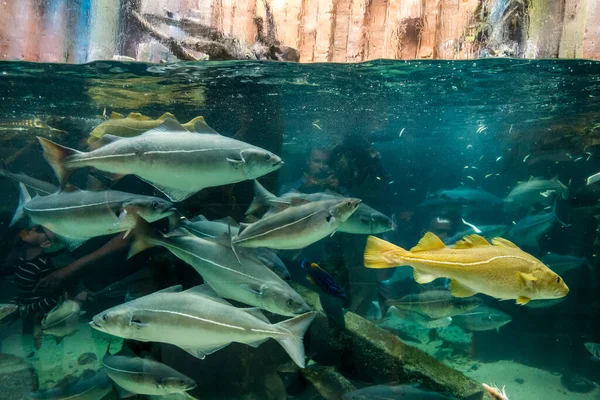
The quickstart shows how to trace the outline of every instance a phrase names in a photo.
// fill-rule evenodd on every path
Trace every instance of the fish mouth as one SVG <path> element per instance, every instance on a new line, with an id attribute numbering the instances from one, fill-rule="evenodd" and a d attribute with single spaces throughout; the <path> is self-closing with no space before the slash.
<path id="1" fill-rule="evenodd" d="M 284 164 L 283 160 L 280 160 L 272 164 L 273 167 L 280 166 Z"/>
<path id="2" fill-rule="evenodd" d="M 93 320 L 89 322 L 89 325 L 98 329 L 100 329 L 103 327 L 97 323 Z"/>

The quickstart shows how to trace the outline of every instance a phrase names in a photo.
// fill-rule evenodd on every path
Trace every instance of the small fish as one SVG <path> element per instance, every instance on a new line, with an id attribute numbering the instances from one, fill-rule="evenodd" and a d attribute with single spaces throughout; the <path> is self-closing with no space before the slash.
<path id="1" fill-rule="evenodd" d="M 531 155 L 532 154 L 529 154 L 525 156 L 523 160 L 523 162 L 524 164 L 527 160 Z"/>
<path id="2" fill-rule="evenodd" d="M 421 293 L 408 295 L 396 300 L 388 300 L 385 304 L 392 305 L 398 309 L 416 312 L 424 315 L 432 319 L 438 319 L 453 316 L 467 312 L 483 304 L 482 300 L 476 297 L 462 298 L 453 297 L 448 290 L 431 290 Z"/>
<path id="3" fill-rule="evenodd" d="M 487 393 L 495 400 L 509 400 L 507 395 L 505 391 L 505 386 L 503 386 L 501 390 L 495 385 L 494 384 L 488 385 L 482 382 L 482 386 Z"/>
<path id="4" fill-rule="evenodd" d="M 369 235 L 364 255 L 364 265 L 368 268 L 380 269 L 408 265 L 412 266 L 415 281 L 421 284 L 429 283 L 440 277 L 452 279 L 449 286 L 452 295 L 456 297 L 467 297 L 482 293 L 500 299 L 515 299 L 518 304 L 523 305 L 534 299 L 545 299 L 560 298 L 566 296 L 569 290 L 563 279 L 534 257 L 518 248 L 514 243 L 502 238 L 494 238 L 491 245 L 485 238 L 475 234 L 467 236 L 450 248 L 446 247 L 442 241 L 434 234 L 428 231 L 414 248 L 408 251 L 376 237 Z"/>
<path id="5" fill-rule="evenodd" d="M 537 204 L 549 205 L 554 200 L 552 194 L 555 194 L 566 200 L 569 196 L 569 189 L 556 177 L 549 179 L 532 177 L 527 182 L 519 182 L 504 199 L 506 208 L 511 211 L 523 209 L 528 209 Z"/>
<path id="6" fill-rule="evenodd" d="M 41 328 L 43 333 L 54 336 L 57 343 L 59 343 L 67 336 L 73 333 L 77 328 L 81 311 L 81 307 L 79 303 L 70 299 L 63 300 L 49 312 L 44 318 L 41 323 Z"/>
<path id="7" fill-rule="evenodd" d="M 343 289 L 328 272 L 322 269 L 318 264 L 314 263 L 309 264 L 305 259 L 301 265 L 306 273 L 307 280 L 329 295 L 343 299 L 346 299 L 346 294 Z"/>
<path id="8" fill-rule="evenodd" d="M 184 393 L 195 388 L 197 385 L 192 379 L 180 373 L 169 366 L 153 360 L 137 357 L 132 357 L 121 355 L 105 355 L 102 361 L 103 367 L 110 378 L 122 388 L 132 393 L 152 396 L 159 395 L 166 395 L 176 393 Z"/>
<path id="9" fill-rule="evenodd" d="M 453 323 L 467 331 L 482 331 L 498 329 L 512 321 L 512 317 L 509 315 L 498 310 L 484 306 L 479 306 L 466 313 L 453 316 Z"/>
<path id="10" fill-rule="evenodd" d="M 79 378 L 73 379 L 65 379 L 64 384 L 57 384 L 55 388 L 51 389 L 32 392 L 25 391 L 22 399 L 27 400 L 100 400 L 114 389 L 112 382 L 103 369 L 97 371 L 85 370 Z"/>
<path id="11" fill-rule="evenodd" d="M 482 232 L 478 227 L 464 220 L 466 219 L 462 218 L 461 220 L 463 223 L 464 224 L 468 226 L 472 229 L 473 229 L 474 233 L 479 234 L 483 233 Z"/>
<path id="12" fill-rule="evenodd" d="M 547 212 L 543 212 L 525 217 L 516 222 L 516 224 L 508 231 L 508 237 L 518 245 L 527 246 L 534 248 L 539 249 L 539 241 L 542 236 L 558 219 L 554 210 Z"/>
<path id="13" fill-rule="evenodd" d="M 430 391 L 423 390 L 411 385 L 401 385 L 397 386 L 385 385 L 377 385 L 375 386 L 371 386 L 348 393 L 342 396 L 342 400 L 378 400 L 401 399 L 438 400 L 451 400 L 454 398 L 444 394 Z"/>
<path id="14" fill-rule="evenodd" d="M 386 322 L 385 321 L 395 317 L 405 321 L 408 321 L 427 329 L 434 329 L 446 327 L 450 325 L 452 321 L 452 317 L 449 316 L 440 318 L 431 318 L 423 314 L 414 311 L 402 310 L 392 305 L 386 312 L 386 316 L 382 322 Z"/>
<path id="15" fill-rule="evenodd" d="M 499 162 L 503 157 L 504 156 L 500 156 L 496 158 L 496 162 Z"/>
<path id="16" fill-rule="evenodd" d="M 303 337 L 317 313 L 309 312 L 272 325 L 261 312 L 254 308 L 246 309 L 237 308 L 221 298 L 207 285 L 201 285 L 182 292 L 180 286 L 171 287 L 109 309 L 94 316 L 89 326 L 102 332 L 128 339 L 166 343 L 178 346 L 195 357 L 202 359 L 234 342 L 257 347 L 268 339 L 273 338 L 281 345 L 299 367 L 305 368 L 305 356 L 303 342 Z"/>
<path id="17" fill-rule="evenodd" d="M 558 274 L 561 275 L 565 274 L 568 271 L 575 269 L 580 269 L 586 268 L 592 272 L 592 266 L 588 259 L 582 257 L 578 257 L 566 255 L 562 255 L 550 252 L 548 253 L 541 257 L 540 256 L 541 261 L 545 263 L 548 267 Z"/>
<path id="18" fill-rule="evenodd" d="M 399 137 L 401 137 L 405 129 L 406 128 L 402 128 L 402 129 L 399 134 Z"/>
<path id="19" fill-rule="evenodd" d="M 586 342 L 584 344 L 586 348 L 592 355 L 596 360 L 600 360 L 600 344 L 591 342 Z"/>

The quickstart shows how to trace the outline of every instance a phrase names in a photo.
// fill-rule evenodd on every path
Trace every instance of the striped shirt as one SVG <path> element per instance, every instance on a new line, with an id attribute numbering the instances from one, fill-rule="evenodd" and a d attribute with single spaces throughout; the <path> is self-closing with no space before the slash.
<path id="1" fill-rule="evenodd" d="M 18 263 L 14 266 L 15 278 L 15 282 L 19 293 L 17 297 L 13 300 L 17 305 L 25 307 L 21 314 L 22 316 L 27 315 L 32 315 L 37 312 L 45 315 L 57 305 L 60 296 L 50 294 L 45 290 L 40 290 L 34 291 L 34 289 L 41 279 L 53 271 L 54 268 L 50 259 L 44 255 L 30 260 L 19 259 Z"/>

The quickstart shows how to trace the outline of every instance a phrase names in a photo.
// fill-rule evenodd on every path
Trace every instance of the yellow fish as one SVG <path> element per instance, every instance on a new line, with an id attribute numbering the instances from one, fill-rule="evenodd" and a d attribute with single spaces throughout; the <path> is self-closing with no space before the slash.
<path id="1" fill-rule="evenodd" d="M 491 245 L 485 238 L 475 234 L 466 236 L 451 248 L 447 247 L 435 234 L 427 232 L 415 247 L 408 251 L 376 237 L 369 236 L 364 255 L 364 265 L 368 268 L 385 268 L 408 265 L 414 267 L 414 279 L 421 284 L 429 283 L 438 278 L 443 277 L 451 279 L 450 288 L 451 294 L 456 297 L 467 297 L 481 293 L 503 300 L 515 299 L 518 304 L 525 305 L 531 300 L 560 298 L 566 296 L 569 290 L 562 278 L 533 256 L 523 251 L 510 241 L 502 238 L 494 238 Z"/>
<path id="2" fill-rule="evenodd" d="M 139 135 L 149 130 L 157 127 L 164 123 L 167 118 L 171 118 L 176 119 L 174 115 L 168 112 L 155 119 L 145 116 L 139 113 L 131 113 L 126 117 L 116 112 L 112 112 L 109 119 L 98 125 L 90 134 L 88 140 L 88 144 L 94 143 L 107 134 L 123 137 L 130 137 Z M 204 118 L 199 116 L 182 125 L 185 128 L 190 131 L 194 130 L 195 123 L 198 121 L 204 122 Z"/>

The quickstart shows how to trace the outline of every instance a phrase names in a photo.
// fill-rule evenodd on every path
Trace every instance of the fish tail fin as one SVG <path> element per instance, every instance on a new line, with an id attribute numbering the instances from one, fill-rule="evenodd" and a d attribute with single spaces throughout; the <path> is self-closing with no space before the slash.
<path id="1" fill-rule="evenodd" d="M 153 235 L 151 229 L 150 224 L 142 218 L 136 215 L 136 222 L 134 227 L 131 231 L 134 237 L 133 241 L 130 247 L 128 255 L 128 259 L 141 252 L 156 245 L 149 240 Z M 125 236 L 126 236 L 130 233 L 128 232 Z"/>
<path id="2" fill-rule="evenodd" d="M 31 200 L 31 198 L 26 187 L 23 183 L 19 183 L 19 188 L 20 192 L 19 197 L 19 202 L 17 208 L 11 221 L 10 226 L 12 226 L 18 222 L 18 221 L 24 217 L 24 206 L 27 202 Z"/>
<path id="3" fill-rule="evenodd" d="M 374 236 L 370 236 L 369 235 L 364 253 L 364 265 L 368 268 L 379 269 L 390 268 L 398 265 L 394 262 L 389 260 L 383 254 L 390 251 L 398 252 L 401 254 L 406 253 L 407 251 L 393 244 Z"/>
<path id="4" fill-rule="evenodd" d="M 38 136 L 38 139 L 43 149 L 44 157 L 53 169 L 60 184 L 60 189 L 63 190 L 67 183 L 68 178 L 75 170 L 64 165 L 64 160 L 72 155 L 83 154 L 80 151 L 59 145 L 45 138 Z"/>
<path id="5" fill-rule="evenodd" d="M 254 197 L 249 207 L 245 213 L 245 215 L 249 215 L 269 206 L 269 200 L 276 199 L 277 197 L 265 188 L 256 180 L 254 180 Z"/>
<path id="6" fill-rule="evenodd" d="M 291 335 L 286 335 L 282 337 L 275 338 L 297 365 L 301 368 L 305 368 L 305 354 L 304 350 L 303 337 L 316 315 L 316 312 L 309 312 L 276 324 L 274 325 L 278 328 L 289 331 Z"/>
<path id="7" fill-rule="evenodd" d="M 237 252 L 236 247 L 234 240 L 234 237 L 231 232 L 231 223 L 228 223 L 228 234 L 230 242 L 230 246 L 240 266 L 241 264 L 242 266 L 241 261 Z M 240 226 L 240 232 L 242 228 Z"/>

